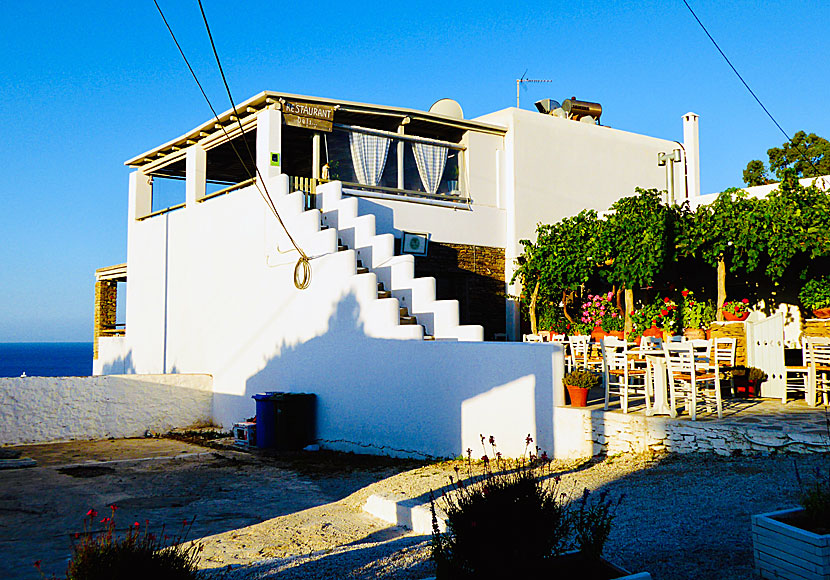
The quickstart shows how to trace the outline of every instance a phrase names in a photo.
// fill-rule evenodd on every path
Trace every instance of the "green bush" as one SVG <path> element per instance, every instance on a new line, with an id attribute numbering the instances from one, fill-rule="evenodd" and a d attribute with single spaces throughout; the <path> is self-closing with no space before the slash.
<path id="1" fill-rule="evenodd" d="M 546 454 L 538 455 L 526 452 L 520 459 L 514 461 L 504 460 L 496 450 L 495 439 L 491 436 L 489 440 L 493 461 L 486 451 L 482 459 L 483 473 L 473 476 L 471 450 L 467 451 L 467 484 L 456 467 L 456 479 L 451 478 L 451 491 L 442 496 L 442 506 L 447 515 L 447 532 L 441 533 L 438 528 L 435 497 L 430 495 L 433 523 L 432 550 L 437 580 L 477 578 L 554 578 L 555 558 L 576 547 L 587 558 L 599 557 L 610 530 L 615 505 L 603 494 L 591 502 L 587 490 L 575 504 L 569 504 L 567 494 L 559 492 L 560 476 L 553 474 Z M 526 441 L 528 446 L 533 442 L 529 435 Z"/>
<path id="2" fill-rule="evenodd" d="M 192 525 L 192 521 L 184 521 L 178 534 L 172 537 L 165 535 L 163 526 L 158 536 L 150 531 L 148 522 L 142 527 L 137 521 L 121 537 L 115 533 L 115 517 L 116 505 L 111 505 L 111 516 L 99 520 L 105 527 L 97 531 L 92 531 L 98 513 L 90 508 L 84 521 L 84 534 L 76 534 L 71 557 L 66 573 L 67 580 L 153 579 L 160 580 L 196 580 L 197 568 L 202 545 L 194 542 L 184 544 L 186 534 Z"/>
<path id="3" fill-rule="evenodd" d="M 809 280 L 802 288 L 799 294 L 799 299 L 806 309 L 815 310 L 830 307 L 830 278 L 824 277 Z"/>

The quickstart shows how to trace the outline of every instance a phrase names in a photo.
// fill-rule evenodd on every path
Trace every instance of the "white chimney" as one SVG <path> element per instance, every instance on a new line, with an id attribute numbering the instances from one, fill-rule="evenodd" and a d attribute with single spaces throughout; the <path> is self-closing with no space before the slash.
<path id="1" fill-rule="evenodd" d="M 689 112 L 683 116 L 683 134 L 684 146 L 686 157 L 687 184 L 689 197 L 693 199 L 700 196 L 699 126 L 698 124 L 699 116 L 693 112 Z"/>

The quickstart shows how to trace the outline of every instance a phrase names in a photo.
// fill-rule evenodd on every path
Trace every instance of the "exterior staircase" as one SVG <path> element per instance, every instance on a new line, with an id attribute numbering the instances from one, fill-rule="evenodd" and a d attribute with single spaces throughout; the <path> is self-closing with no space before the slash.
<path id="1" fill-rule="evenodd" d="M 436 280 L 431 277 L 417 278 L 414 274 L 414 255 L 395 255 L 393 234 L 376 234 L 374 214 L 359 215 L 357 198 L 342 195 L 341 182 L 330 182 L 316 187 L 316 209 L 304 210 L 303 191 L 289 193 L 289 180 L 286 175 L 275 178 L 277 187 L 268 189 L 284 194 L 275 200 L 278 209 L 298 242 L 309 256 L 336 254 L 332 258 L 347 277 L 349 287 L 361 305 L 361 321 L 368 336 L 401 339 L 483 341 L 483 327 L 476 325 L 460 325 L 458 300 L 436 300 Z M 277 232 L 279 248 L 290 248 L 290 243 L 282 232 Z"/>

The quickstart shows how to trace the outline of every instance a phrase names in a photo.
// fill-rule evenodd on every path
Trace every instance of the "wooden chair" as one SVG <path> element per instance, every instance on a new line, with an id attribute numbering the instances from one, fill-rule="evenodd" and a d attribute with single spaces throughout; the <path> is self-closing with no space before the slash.
<path id="1" fill-rule="evenodd" d="M 718 417 L 722 419 L 722 404 L 720 386 L 719 368 L 715 364 L 713 369 L 701 368 L 695 361 L 694 349 L 690 343 L 668 343 L 665 348 L 666 359 L 670 380 L 670 403 L 672 410 L 676 412 L 676 405 L 678 394 L 686 398 L 686 406 L 692 420 L 696 420 L 698 400 L 703 400 L 707 406 L 707 410 L 711 411 L 710 401 L 714 399 Z"/>
<path id="2" fill-rule="evenodd" d="M 722 372 L 723 371 L 734 368 L 736 364 L 736 353 L 737 339 L 728 337 L 718 337 L 711 340 L 711 363 L 709 367 L 713 369 L 716 364 Z M 736 394 L 734 384 L 734 378 L 730 375 L 730 392 L 734 397 Z"/>
<path id="3" fill-rule="evenodd" d="M 822 395 L 822 402 L 824 406 L 828 405 L 828 397 L 830 397 L 830 338 L 820 337 L 807 337 L 805 340 L 809 359 L 808 370 L 808 388 L 806 396 L 808 405 L 815 406 L 818 402 L 818 395 Z"/>
<path id="4" fill-rule="evenodd" d="M 803 393 L 804 398 L 811 406 L 815 406 L 815 396 L 811 399 L 809 395 L 810 390 L 810 373 L 809 369 L 810 361 L 810 355 L 808 343 L 809 337 L 802 337 L 802 365 L 785 365 L 785 384 L 782 396 L 782 404 L 787 404 L 788 397 L 791 392 Z M 813 403 L 809 403 L 812 399 Z"/>
<path id="5" fill-rule="evenodd" d="M 640 348 L 641 352 L 648 351 L 663 351 L 663 342 L 661 337 L 651 336 L 642 336 L 640 344 Z"/>
<path id="6" fill-rule="evenodd" d="M 591 357 L 591 347 L 590 336 L 584 335 L 578 335 L 576 336 L 569 336 L 568 339 L 571 367 L 571 369 L 581 367 L 588 369 L 597 369 L 601 368 L 602 362 L 602 357 Z"/>
<path id="7" fill-rule="evenodd" d="M 623 412 L 628 413 L 630 394 L 641 395 L 645 398 L 646 412 L 650 412 L 651 406 L 649 394 L 645 380 L 646 369 L 634 369 L 629 360 L 627 343 L 613 337 L 606 337 L 601 340 L 601 350 L 603 365 L 603 373 L 605 388 L 605 400 L 604 409 L 608 411 L 611 392 L 619 395 Z"/>

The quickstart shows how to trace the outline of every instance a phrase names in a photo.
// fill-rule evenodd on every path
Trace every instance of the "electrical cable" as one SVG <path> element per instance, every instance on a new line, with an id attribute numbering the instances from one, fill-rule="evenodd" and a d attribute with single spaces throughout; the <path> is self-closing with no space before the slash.
<path id="1" fill-rule="evenodd" d="M 813 162 L 789 136 L 761 101 L 728 58 L 715 40 L 709 32 L 686 0 L 682 0 L 684 4 L 710 40 L 721 55 L 755 100 L 785 137 L 790 144 L 795 148 L 804 160 L 808 162 L 818 176 L 819 172 Z"/>
<path id="2" fill-rule="evenodd" d="M 242 135 L 244 142 L 258 178 L 254 180 L 254 184 L 268 207 L 276 218 L 294 247 L 301 255 L 294 269 L 294 284 L 300 291 L 309 287 L 311 279 L 311 268 L 308 257 L 295 241 L 283 221 L 268 191 L 253 155 L 244 137 L 244 133 L 238 113 L 234 104 L 231 99 L 232 107 Z M 243 168 L 249 179 L 253 179 L 254 177 L 230 137 L 225 126 L 221 124 L 218 114 L 207 95 L 203 87 L 185 54 L 157 1 L 153 0 L 158 11 L 180 54 L 215 118 L 227 141 Z M 218 63 L 220 62 L 208 27 L 208 34 Z M 230 91 L 220 64 L 218 65 L 230 98 Z M 205 24 L 207 28 L 207 21 L 205 17 Z M 202 9 L 203 19 L 205 13 Z M 201 0 L 199 4 L 201 9 Z"/>
<path id="3" fill-rule="evenodd" d="M 268 191 L 264 180 L 256 163 L 247 141 L 243 139 L 250 158 L 253 163 L 258 179 L 264 189 L 264 195 L 269 201 L 275 215 L 290 241 L 300 255 L 294 270 L 294 282 L 296 287 L 301 290 L 307 288 L 311 279 L 311 268 L 308 257 L 295 241 L 279 215 Z M 242 124 L 233 99 L 209 26 L 203 6 L 202 0 L 198 0 L 200 10 L 220 74 L 227 92 L 233 111 L 241 132 Z"/>

